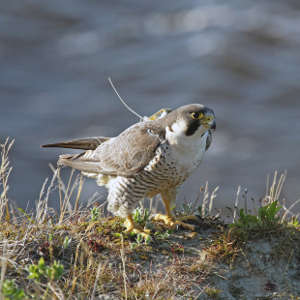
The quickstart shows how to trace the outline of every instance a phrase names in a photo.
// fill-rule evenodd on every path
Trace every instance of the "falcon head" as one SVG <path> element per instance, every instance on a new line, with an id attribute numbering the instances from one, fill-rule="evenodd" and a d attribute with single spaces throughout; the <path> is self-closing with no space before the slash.
<path id="1" fill-rule="evenodd" d="M 168 120 L 170 130 L 178 134 L 188 136 L 186 137 L 193 136 L 201 136 L 209 130 L 216 130 L 216 125 L 215 116 L 213 110 L 201 104 L 191 104 L 183 106 L 176 109 L 169 113 L 166 117 Z"/>

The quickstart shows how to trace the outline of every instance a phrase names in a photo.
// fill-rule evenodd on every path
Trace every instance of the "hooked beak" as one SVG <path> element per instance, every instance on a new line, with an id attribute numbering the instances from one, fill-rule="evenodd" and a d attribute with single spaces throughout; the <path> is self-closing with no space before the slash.
<path id="1" fill-rule="evenodd" d="M 216 122 L 214 116 L 208 116 L 204 117 L 201 123 L 203 125 L 208 129 L 210 129 L 215 130 L 216 128 Z"/>
<path id="2" fill-rule="evenodd" d="M 217 121 L 213 120 L 211 125 L 210 126 L 211 129 L 215 131 L 216 129 L 216 122 Z"/>

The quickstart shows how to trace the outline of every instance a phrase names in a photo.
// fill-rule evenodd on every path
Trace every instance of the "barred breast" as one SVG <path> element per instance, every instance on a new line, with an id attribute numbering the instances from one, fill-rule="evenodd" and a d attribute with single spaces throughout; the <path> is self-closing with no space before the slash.
<path id="1" fill-rule="evenodd" d="M 105 185 L 109 188 L 108 201 L 108 210 L 114 214 L 123 217 L 128 216 L 141 200 L 147 197 L 152 197 L 160 192 L 160 191 L 176 187 L 183 183 L 188 176 L 188 172 L 184 172 L 178 167 L 174 158 L 172 157 L 170 147 L 167 142 L 163 142 L 157 149 L 154 157 L 145 168 L 133 177 L 127 178 L 119 176 L 114 178 L 110 178 L 109 182 Z"/>

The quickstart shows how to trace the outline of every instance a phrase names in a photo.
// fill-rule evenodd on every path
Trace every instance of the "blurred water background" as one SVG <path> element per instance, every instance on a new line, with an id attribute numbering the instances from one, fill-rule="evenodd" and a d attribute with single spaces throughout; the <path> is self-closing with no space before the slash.
<path id="1" fill-rule="evenodd" d="M 0 1 L 0 133 L 2 141 L 7 136 L 14 137 L 16 141 L 11 156 L 13 171 L 11 175 L 9 197 L 17 202 L 20 207 L 32 206 L 37 199 L 44 179 L 52 175 L 48 162 L 55 164 L 58 154 L 69 151 L 39 148 L 41 144 L 80 137 L 105 135 L 114 136 L 138 120 L 119 103 L 106 78 L 112 77 L 121 94 L 136 111 L 143 115 L 149 115 L 163 107 L 174 108 L 184 104 L 196 102 L 202 103 L 214 109 L 217 119 L 217 128 L 212 145 L 198 171 L 186 182 L 179 195 L 179 201 L 196 198 L 200 188 L 207 180 L 211 189 L 220 186 L 215 207 L 233 206 L 237 186 L 248 189 L 248 196 L 257 199 L 264 194 L 267 175 L 276 171 L 289 171 L 283 194 L 290 204 L 300 197 L 299 139 L 300 127 L 300 0 L 275 1 L 232 0 L 222 1 L 138 1 L 54 0 L 48 1 L 28 0 Z M 95 181 L 86 180 L 82 202 L 92 195 L 96 189 Z M 100 197 L 105 198 L 105 190 L 98 189 Z M 55 193 L 50 200 L 57 201 Z"/>

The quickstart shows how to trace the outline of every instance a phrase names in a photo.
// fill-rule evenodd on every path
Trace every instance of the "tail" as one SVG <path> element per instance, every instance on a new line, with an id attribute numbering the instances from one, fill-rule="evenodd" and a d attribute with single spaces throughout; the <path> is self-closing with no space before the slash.
<path id="1" fill-rule="evenodd" d="M 94 137 L 92 138 L 88 138 L 69 141 L 43 145 L 40 147 L 50 147 L 69 148 L 87 150 L 83 152 L 78 154 L 66 154 L 60 155 L 57 164 L 59 166 L 66 166 L 88 173 L 103 173 L 99 163 L 99 159 L 95 159 L 94 156 L 95 150 L 98 146 L 113 138 L 107 137 Z M 109 172 L 105 172 L 106 175 L 115 175 L 114 172 Z"/>
<path id="2" fill-rule="evenodd" d="M 110 139 L 109 137 L 93 137 L 91 138 L 87 138 L 79 139 L 63 142 L 42 145 L 41 147 L 46 148 L 52 147 L 59 148 L 70 148 L 75 149 L 90 150 L 94 150 L 101 144 L 106 141 Z"/>
<path id="3" fill-rule="evenodd" d="M 71 154 L 64 154 L 60 155 L 57 164 L 59 166 L 65 166 L 74 167 L 74 160 L 76 161 L 77 158 L 79 158 L 85 154 L 85 152 L 81 152 L 83 153 L 73 155 Z"/>
<path id="4" fill-rule="evenodd" d="M 71 154 L 66 154 L 60 155 L 57 164 L 59 167 L 62 166 L 67 166 L 78 170 L 83 172 L 90 173 L 98 173 L 102 170 L 99 166 L 99 162 L 97 161 L 89 160 L 89 155 L 92 154 L 93 150 L 89 150 L 78 154 L 73 155 Z"/>

